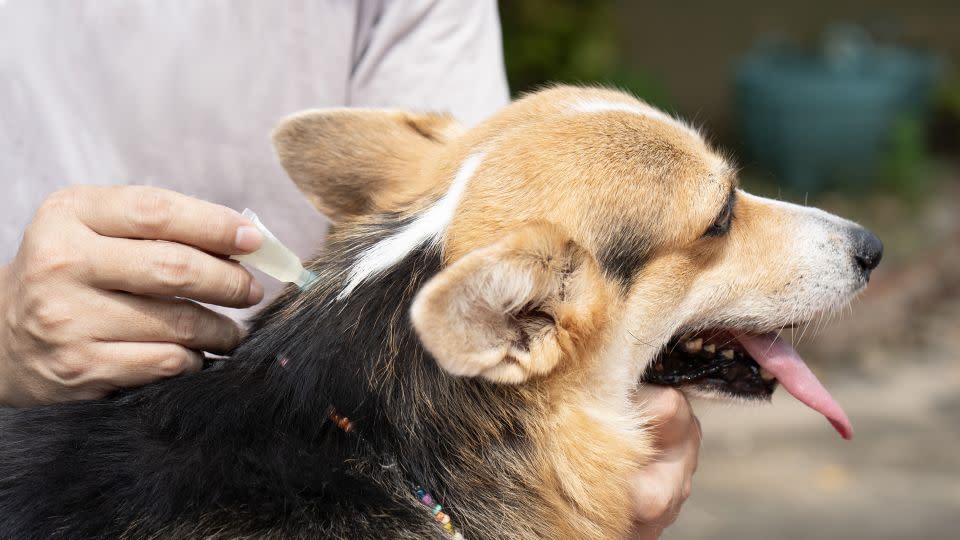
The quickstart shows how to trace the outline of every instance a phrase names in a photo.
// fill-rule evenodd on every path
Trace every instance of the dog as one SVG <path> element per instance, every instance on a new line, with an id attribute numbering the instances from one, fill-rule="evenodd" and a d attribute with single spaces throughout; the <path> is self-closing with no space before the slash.
<path id="1" fill-rule="evenodd" d="M 848 419 L 778 332 L 839 310 L 864 288 L 883 251 L 879 239 L 861 226 L 819 210 L 753 196 L 738 188 L 736 168 L 688 125 L 619 90 L 558 86 L 522 98 L 476 128 L 466 130 L 448 115 L 385 110 L 339 109 L 306 111 L 283 120 L 272 136 L 281 164 L 309 200 L 333 223 L 327 242 L 308 266 L 319 277 L 302 290 L 292 285 L 251 321 L 250 332 L 229 360 L 212 369 L 116 394 L 108 399 L 0 412 L 0 536 L 10 538 L 622 538 L 632 526 L 628 477 L 655 457 L 650 424 L 636 391 L 645 384 L 675 385 L 691 395 L 738 401 L 766 401 L 778 384 L 826 416 L 845 438 L 852 433 Z"/>

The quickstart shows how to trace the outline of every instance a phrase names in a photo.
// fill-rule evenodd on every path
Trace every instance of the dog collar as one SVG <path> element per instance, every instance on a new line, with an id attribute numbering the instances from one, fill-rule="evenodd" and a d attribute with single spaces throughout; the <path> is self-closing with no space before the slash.
<path id="1" fill-rule="evenodd" d="M 450 516 L 442 511 L 442 505 L 436 503 L 430 492 L 418 485 L 414 491 L 415 497 L 425 506 L 431 509 L 435 521 L 441 525 L 448 536 L 456 540 L 464 540 L 463 534 L 456 530 L 452 523 Z"/>
<path id="2" fill-rule="evenodd" d="M 465 540 L 463 535 L 455 528 L 449 515 L 443 511 L 442 505 L 437 502 L 429 491 L 421 486 L 418 485 L 412 489 L 414 495 L 420 503 L 430 509 L 432 513 L 434 521 L 440 525 L 448 537 L 454 540 Z M 328 417 L 330 421 L 340 429 L 346 433 L 352 432 L 354 427 L 352 422 L 345 416 L 338 414 L 336 410 L 331 407 Z"/>

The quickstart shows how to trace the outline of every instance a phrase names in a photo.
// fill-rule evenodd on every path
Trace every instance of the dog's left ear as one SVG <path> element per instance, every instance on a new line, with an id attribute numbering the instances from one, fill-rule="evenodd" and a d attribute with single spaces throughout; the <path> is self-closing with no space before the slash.
<path id="1" fill-rule="evenodd" d="M 606 320 L 607 286 L 593 257 L 556 227 L 548 224 L 533 224 L 514 232 L 491 246 L 473 251 L 451 265 L 429 281 L 417 295 L 411 309 L 412 322 L 423 344 L 445 370 L 455 375 L 483 377 L 494 382 L 519 383 L 531 377 L 549 373 L 563 360 L 575 357 L 597 337 Z"/>
<path id="2" fill-rule="evenodd" d="M 360 109 L 316 109 L 286 117 L 274 131 L 273 140 L 277 154 L 284 169 L 310 202 L 333 222 L 345 221 L 370 213 L 398 210 L 433 187 L 434 177 L 423 173 L 422 164 L 430 160 L 433 154 L 462 133 L 463 129 L 451 116 L 440 114 L 421 114 L 403 111 Z"/>

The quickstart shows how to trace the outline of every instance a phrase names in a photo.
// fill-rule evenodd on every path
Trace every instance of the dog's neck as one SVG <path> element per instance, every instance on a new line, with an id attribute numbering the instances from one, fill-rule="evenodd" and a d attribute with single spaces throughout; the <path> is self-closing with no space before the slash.
<path id="1" fill-rule="evenodd" d="M 553 522 L 584 522 L 583 518 L 571 519 L 571 512 L 594 514 L 601 520 L 623 520 L 624 511 L 613 511 L 629 501 L 611 482 L 621 482 L 634 453 L 644 451 L 645 440 L 634 438 L 640 425 L 626 418 L 610 419 L 590 413 L 592 400 L 564 390 L 560 410 L 547 410 L 544 395 L 559 388 L 554 378 L 532 380 L 520 386 L 500 385 L 477 378 L 454 377 L 444 372 L 423 348 L 410 323 L 408 311 L 416 292 L 444 266 L 438 247 L 421 246 L 398 263 L 339 298 L 354 255 L 377 236 L 352 234 L 329 238 L 326 251 L 309 265 L 319 279 L 304 293 L 292 287 L 253 321 L 250 335 L 236 352 L 234 363 L 259 365 L 270 391 L 276 393 L 278 429 L 288 417 L 293 427 L 314 421 L 320 441 L 336 440 L 344 448 L 358 435 L 384 465 L 397 465 L 408 482 L 426 485 L 454 512 L 465 532 L 494 537 L 503 533 L 495 528 L 505 520 L 526 523 L 525 515 L 540 515 Z M 331 406 L 352 421 L 352 433 L 320 428 Z M 596 454 L 591 438 L 618 455 L 623 467 L 612 466 Z M 529 523 L 515 531 L 518 537 L 538 536 L 548 530 L 543 523 Z M 590 493 L 587 504 L 598 508 L 583 508 L 579 491 Z M 597 490 L 610 493 L 616 504 L 596 495 Z M 583 536 L 583 530 L 564 529 L 568 535 Z M 595 524 L 610 529 L 612 523 Z"/>
<path id="2" fill-rule="evenodd" d="M 370 243 L 375 234 L 359 239 L 354 234 L 347 238 L 330 237 L 326 251 L 308 265 L 319 276 L 314 285 L 301 292 L 292 286 L 253 320 L 249 336 L 234 354 L 233 362 L 257 364 L 263 369 L 271 391 L 283 396 L 278 401 L 284 415 L 312 415 L 320 425 L 329 407 L 334 407 L 353 422 L 355 431 L 379 453 L 392 454 L 413 479 L 444 495 L 448 469 L 458 467 L 457 461 L 476 458 L 459 455 L 464 446 L 488 447 L 523 438 L 524 402 L 514 389 L 479 380 L 459 378 L 445 374 L 422 347 L 411 326 L 408 313 L 411 300 L 422 285 L 442 268 L 442 256 L 436 247 L 421 247 L 376 277 L 355 287 L 346 297 L 338 298 L 351 263 L 349 254 L 361 252 L 361 245 Z M 491 403 L 497 403 L 496 411 L 488 410 Z"/>

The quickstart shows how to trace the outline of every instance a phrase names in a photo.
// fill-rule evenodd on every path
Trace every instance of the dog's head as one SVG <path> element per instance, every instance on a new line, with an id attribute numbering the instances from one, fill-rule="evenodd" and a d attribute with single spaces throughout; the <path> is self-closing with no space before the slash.
<path id="1" fill-rule="evenodd" d="M 692 128 L 623 93 L 608 90 L 559 87 L 521 99 L 476 129 L 465 130 L 447 116 L 366 110 L 318 110 L 290 117 L 276 130 L 275 141 L 283 165 L 305 194 L 340 228 L 348 230 L 384 215 L 402 216 L 395 232 L 363 250 L 345 278 L 341 299 L 427 242 L 441 247 L 446 267 L 423 287 L 412 306 L 411 319 L 426 349 L 452 374 L 514 384 L 563 372 L 594 383 L 597 394 L 627 397 L 639 381 L 675 385 L 697 394 L 745 399 L 768 398 L 779 380 L 791 393 L 828 417 L 845 437 L 850 433 L 849 421 L 778 332 L 811 322 L 846 305 L 865 285 L 882 252 L 880 241 L 861 226 L 818 210 L 754 196 L 738 188 L 736 169 Z"/>

